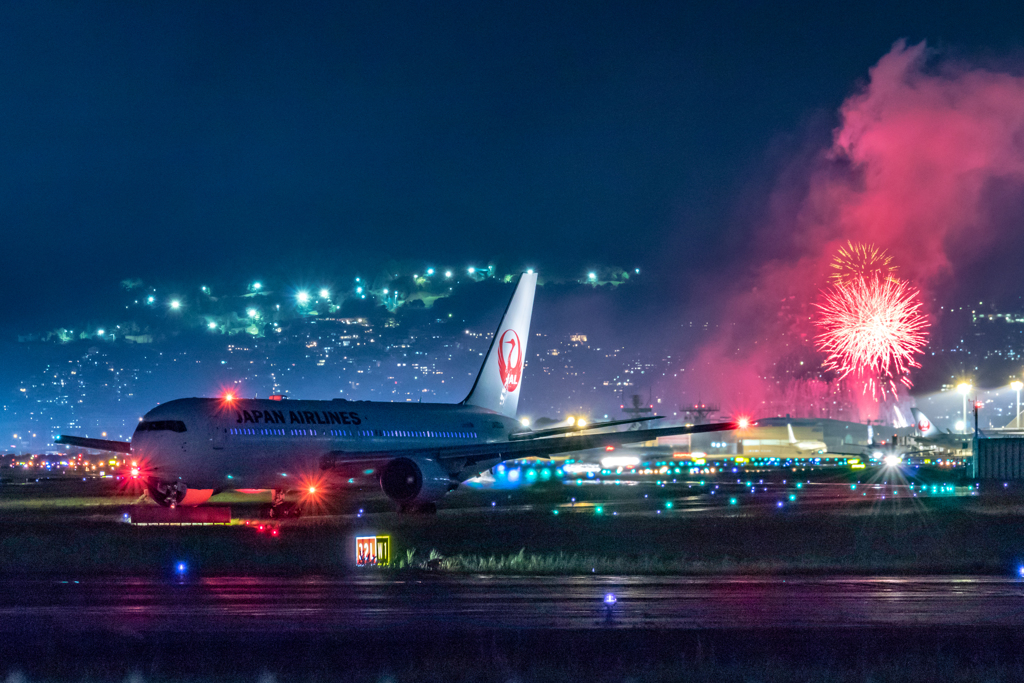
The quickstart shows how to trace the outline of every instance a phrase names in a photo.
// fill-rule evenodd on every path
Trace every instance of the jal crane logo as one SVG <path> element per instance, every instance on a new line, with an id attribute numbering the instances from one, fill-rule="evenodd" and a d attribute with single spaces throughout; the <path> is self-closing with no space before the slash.
<path id="1" fill-rule="evenodd" d="M 523 357 L 520 340 L 514 329 L 507 329 L 501 335 L 499 339 L 498 368 L 500 377 L 505 391 L 510 393 L 516 390 L 521 380 L 523 365 Z"/>
<path id="2" fill-rule="evenodd" d="M 921 418 L 918 424 L 919 431 L 923 434 L 929 431 L 931 427 L 930 421 L 926 418 Z"/>

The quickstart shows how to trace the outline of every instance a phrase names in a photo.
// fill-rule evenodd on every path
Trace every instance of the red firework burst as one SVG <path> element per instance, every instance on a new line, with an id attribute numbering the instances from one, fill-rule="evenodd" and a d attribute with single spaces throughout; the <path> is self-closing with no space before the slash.
<path id="1" fill-rule="evenodd" d="M 901 279 L 876 273 L 867 277 L 857 277 L 835 282 L 823 291 L 823 303 L 815 304 L 821 314 L 814 322 L 821 332 L 815 339 L 816 347 L 826 355 L 825 366 L 837 372 L 841 379 L 852 375 L 865 381 L 865 392 L 870 386 L 873 393 L 880 388 L 883 397 L 888 389 L 895 395 L 897 379 L 909 388 L 912 384 L 908 375 L 910 368 L 921 367 L 914 357 L 922 352 L 927 340 L 929 323 L 923 312 L 918 290 Z"/>

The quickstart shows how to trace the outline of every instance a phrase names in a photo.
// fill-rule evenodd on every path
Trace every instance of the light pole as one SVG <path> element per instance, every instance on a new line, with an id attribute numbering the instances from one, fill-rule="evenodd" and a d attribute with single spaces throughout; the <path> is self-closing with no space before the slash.
<path id="1" fill-rule="evenodd" d="M 962 395 L 963 399 L 963 416 L 964 434 L 967 430 L 966 396 L 972 390 L 972 385 L 968 383 L 960 383 L 957 388 Z"/>
<path id="2" fill-rule="evenodd" d="M 1018 430 L 1020 427 L 1020 399 L 1021 389 L 1024 388 L 1024 384 L 1020 381 L 1012 381 L 1011 386 L 1016 392 L 1016 409 L 1015 426 Z"/>

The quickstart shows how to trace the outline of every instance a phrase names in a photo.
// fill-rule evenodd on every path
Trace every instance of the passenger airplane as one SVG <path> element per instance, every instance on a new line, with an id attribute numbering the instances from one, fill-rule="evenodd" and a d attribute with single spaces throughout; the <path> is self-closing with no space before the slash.
<path id="1" fill-rule="evenodd" d="M 917 441 L 926 445 L 934 446 L 948 450 L 965 450 L 971 448 L 971 435 L 963 434 L 955 434 L 949 431 L 943 432 L 938 429 L 925 414 L 915 407 L 910 409 L 915 420 L 916 436 Z"/>
<path id="2" fill-rule="evenodd" d="M 821 454 L 827 452 L 827 446 L 824 441 L 816 440 L 809 440 L 797 441 L 791 423 L 787 423 L 787 427 L 789 444 L 795 448 L 801 456 L 810 453 Z"/>
<path id="3" fill-rule="evenodd" d="M 284 502 L 284 492 L 311 488 L 327 476 L 339 482 L 354 476 L 374 476 L 385 494 L 407 512 L 436 512 L 436 502 L 460 484 L 505 460 L 533 457 L 647 441 L 663 436 L 735 429 L 734 423 L 724 423 L 616 432 L 595 432 L 591 430 L 661 418 L 649 417 L 529 431 L 516 419 L 537 277 L 535 273 L 522 274 L 467 398 L 458 404 L 392 403 L 336 399 L 328 401 L 224 398 L 186 398 L 159 405 L 143 417 L 129 443 L 60 435 L 55 443 L 131 454 L 153 500 L 164 506 L 201 504 L 224 489 L 272 489 L 275 507 Z"/>

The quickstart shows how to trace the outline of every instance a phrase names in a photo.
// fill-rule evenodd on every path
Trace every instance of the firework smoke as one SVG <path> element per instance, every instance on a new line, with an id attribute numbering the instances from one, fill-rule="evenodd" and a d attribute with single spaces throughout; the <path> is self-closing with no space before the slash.
<path id="1" fill-rule="evenodd" d="M 930 53 L 924 44 L 908 46 L 901 40 L 870 70 L 867 84 L 843 103 L 830 147 L 797 159 L 781 173 L 761 219 L 734 247 L 736 270 L 727 274 L 733 284 L 724 292 L 710 288 L 698 293 L 709 303 L 705 316 L 720 331 L 706 341 L 688 369 L 683 390 L 716 388 L 715 400 L 762 415 L 783 414 L 818 416 L 852 401 L 852 411 L 842 410 L 842 419 L 877 417 L 880 405 L 870 392 L 853 391 L 857 372 L 840 382 L 836 377 L 852 365 L 821 366 L 832 350 L 823 354 L 816 344 L 820 282 L 828 280 L 835 286 L 865 269 L 886 270 L 885 257 L 900 263 L 899 278 L 922 289 L 915 297 L 920 315 L 939 315 L 938 305 L 1016 296 L 1020 279 L 992 274 L 1016 272 L 1024 238 L 1019 226 L 1024 200 L 1024 81 L 1016 65 L 1010 70 L 981 67 Z M 894 365 L 876 376 L 908 381 L 916 352 L 902 358 L 904 372 Z M 850 254 L 852 244 L 877 245 L 883 264 L 866 251 Z M 844 246 L 852 257 L 833 267 L 834 254 Z"/>
<path id="2" fill-rule="evenodd" d="M 820 315 L 815 323 L 821 332 L 815 339 L 816 346 L 825 356 L 825 367 L 836 372 L 840 380 L 852 376 L 863 383 L 864 391 L 896 394 L 896 379 L 909 388 L 912 384 L 908 374 L 911 368 L 921 367 L 914 357 L 922 352 L 927 339 L 928 320 L 923 314 L 918 290 L 898 278 L 877 273 L 853 277 L 833 283 L 823 293 L 823 302 L 816 305 Z"/>

